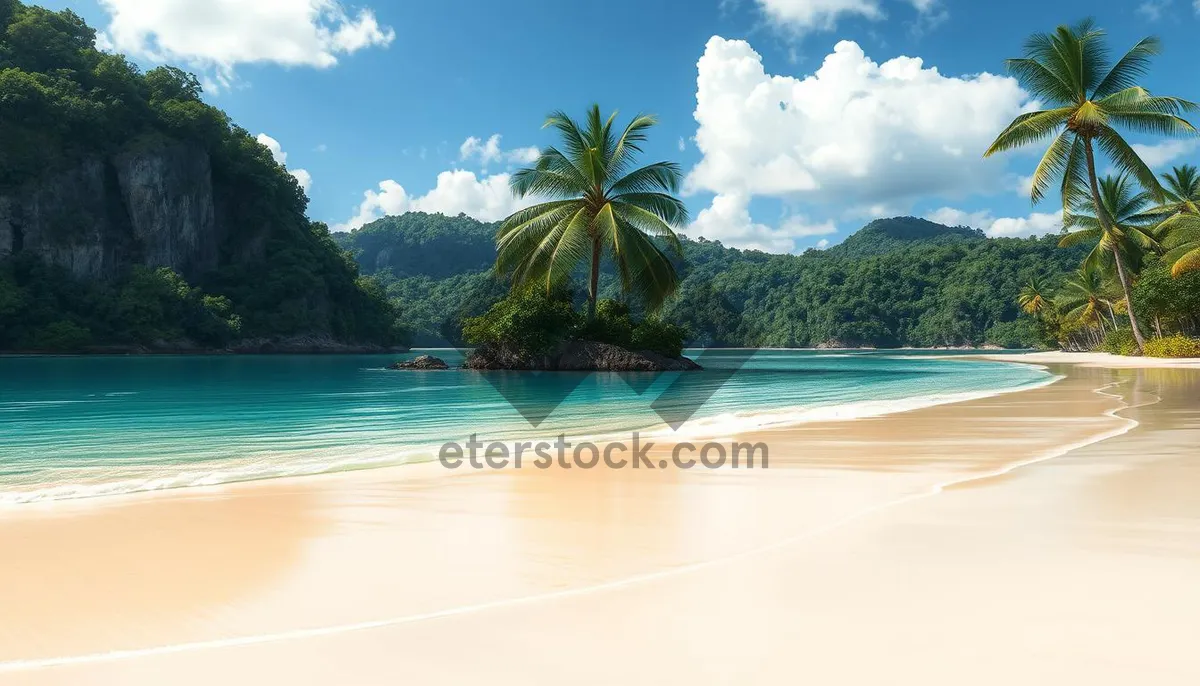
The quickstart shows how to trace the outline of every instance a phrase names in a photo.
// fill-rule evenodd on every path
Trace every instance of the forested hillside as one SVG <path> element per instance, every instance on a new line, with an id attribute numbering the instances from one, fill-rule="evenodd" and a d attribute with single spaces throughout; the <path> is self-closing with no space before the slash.
<path id="1" fill-rule="evenodd" d="M 247 131 L 233 124 L 223 112 L 203 102 L 196 77 L 172 67 L 159 67 L 143 73 L 123 56 L 95 50 L 95 31 L 69 10 L 56 12 L 10 0 L 0 0 L 0 349 L 79 350 L 95 346 L 220 347 L 246 339 L 297 337 L 345 343 L 391 344 L 399 340 L 394 311 L 375 283 L 359 276 L 356 264 L 335 245 L 326 227 L 305 217 L 307 199 L 297 183 Z"/>
<path id="2" fill-rule="evenodd" d="M 874 221 L 837 248 L 798 255 L 776 255 L 733 249 L 714 241 L 683 239 L 684 255 L 678 266 L 683 278 L 679 295 L 664 308 L 664 318 L 688 327 L 694 344 L 732 346 L 945 346 L 994 344 L 1012 347 L 1041 345 L 1034 321 L 1020 315 L 1014 300 L 1022 284 L 1036 275 L 1057 280 L 1077 266 L 1085 250 L 1057 248 L 1057 237 L 990 239 L 967 227 L 947 227 L 911 217 Z M 490 275 L 495 227 L 467 218 L 411 213 L 379 220 L 352 233 L 335 236 L 355 257 L 365 273 L 376 275 L 400 309 L 418 344 L 454 342 L 462 317 L 478 315 L 508 290 Z M 607 275 L 604 297 L 617 297 L 616 283 Z"/>

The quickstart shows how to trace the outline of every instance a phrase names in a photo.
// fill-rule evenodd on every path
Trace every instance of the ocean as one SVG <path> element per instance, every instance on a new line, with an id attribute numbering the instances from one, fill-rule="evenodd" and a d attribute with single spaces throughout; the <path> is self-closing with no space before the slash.
<path id="1" fill-rule="evenodd" d="M 438 355 L 454 366 L 462 357 L 454 350 L 417 350 L 400 356 L 17 356 L 0 358 L 0 506 L 396 465 L 432 460 L 445 442 L 465 442 L 473 433 L 483 440 L 539 440 L 563 434 L 575 438 L 643 432 L 670 435 L 725 435 L 754 428 L 823 419 L 847 419 L 898 411 L 1048 383 L 1052 375 L 1035 366 L 962 359 L 946 352 L 773 350 L 743 351 L 707 351 L 704 371 L 687 373 L 681 388 L 678 373 L 650 375 L 387 370 L 387 363 L 424 353 Z"/>

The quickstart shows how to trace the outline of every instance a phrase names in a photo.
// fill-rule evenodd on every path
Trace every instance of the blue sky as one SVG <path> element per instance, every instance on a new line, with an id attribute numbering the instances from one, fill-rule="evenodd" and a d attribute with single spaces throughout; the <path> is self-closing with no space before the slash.
<path id="1" fill-rule="evenodd" d="M 234 0 L 44 0 L 46 7 L 73 9 L 104 33 L 103 42 L 148 67 L 166 61 L 196 71 L 208 85 L 207 97 L 248 130 L 270 136 L 288 167 L 309 183 L 310 216 L 344 229 L 388 212 L 422 209 L 497 219 L 517 206 L 506 190 L 507 173 L 553 137 L 539 128 L 547 112 L 558 108 L 580 116 L 592 101 L 628 116 L 643 110 L 660 116 L 646 160 L 675 159 L 689 172 L 686 198 L 695 221 L 686 233 L 782 252 L 835 243 L 877 215 L 911 214 L 982 227 L 997 236 L 1058 230 L 1054 204 L 1031 207 L 1020 186 L 1035 162 L 1034 152 L 984 162 L 981 152 L 1002 123 L 1031 103 L 1003 71 L 1003 58 L 1018 55 L 1026 35 L 1093 15 L 1120 50 L 1148 33 L 1163 37 L 1165 50 L 1144 84 L 1156 92 L 1200 100 L 1193 38 L 1200 26 L 1200 0 L 1131 0 L 1127 2 L 915 0 L 610 0 L 605 3 L 534 0 L 445 0 L 433 2 L 382 0 L 258 0 L 252 5 Z M 1141 139 L 1149 162 L 1165 166 L 1198 157 L 1194 142 Z"/>

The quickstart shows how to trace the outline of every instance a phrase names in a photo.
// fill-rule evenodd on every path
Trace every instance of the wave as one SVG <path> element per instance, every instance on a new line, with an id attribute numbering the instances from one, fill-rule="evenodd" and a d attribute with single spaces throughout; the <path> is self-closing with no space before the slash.
<path id="1" fill-rule="evenodd" d="M 395 466 L 435 460 L 441 442 L 416 445 L 371 447 L 337 446 L 288 452 L 277 450 L 263 451 L 246 458 L 221 458 L 199 463 L 179 464 L 145 464 L 114 479 L 111 466 L 55 468 L 57 485 L 31 485 L 29 489 L 0 491 L 0 507 L 52 501 L 120 495 L 192 487 L 209 487 L 241 482 Z M 1011 393 L 1049 385 L 1063 378 L 1040 368 L 1045 377 L 1013 386 L 960 392 L 926 394 L 886 400 L 863 400 L 768 410 L 738 411 L 691 419 L 678 431 L 664 424 L 652 424 L 638 430 L 641 435 L 666 441 L 722 438 L 807 423 L 825 421 L 849 421 Z M 596 442 L 630 435 L 628 430 L 590 425 L 600 431 L 584 436 L 571 435 L 571 440 Z M 327 437 L 332 441 L 340 436 L 335 432 Z M 1030 365 L 1012 364 L 1028 370 Z M 529 436 L 520 436 L 517 440 L 529 440 Z M 499 435 L 493 439 L 513 438 Z"/>

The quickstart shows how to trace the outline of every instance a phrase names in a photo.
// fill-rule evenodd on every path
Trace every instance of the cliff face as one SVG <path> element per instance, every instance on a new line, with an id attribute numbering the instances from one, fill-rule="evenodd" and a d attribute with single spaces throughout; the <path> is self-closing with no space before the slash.
<path id="1" fill-rule="evenodd" d="M 0 258 L 22 252 L 34 253 L 46 261 L 60 265 L 80 279 L 112 279 L 130 264 L 170 267 L 189 279 L 216 267 L 221 236 L 216 218 L 210 160 L 203 148 L 183 143 L 164 143 L 103 158 L 91 158 L 71 170 L 40 179 L 18 189 L 0 193 Z"/>

